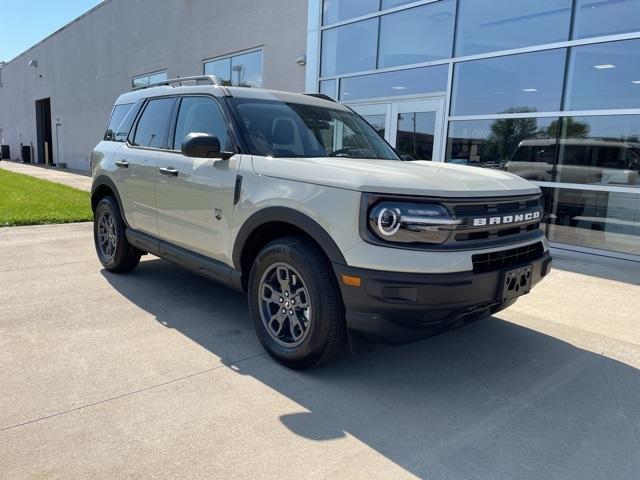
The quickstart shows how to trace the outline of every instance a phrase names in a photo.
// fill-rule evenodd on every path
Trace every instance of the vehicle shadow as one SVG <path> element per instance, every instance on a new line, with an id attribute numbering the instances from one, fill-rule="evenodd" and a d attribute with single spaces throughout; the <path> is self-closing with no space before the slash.
<path id="1" fill-rule="evenodd" d="M 352 356 L 346 352 L 336 362 L 314 370 L 298 372 L 283 368 L 265 356 L 245 361 L 247 351 L 260 352 L 244 296 L 160 260 L 143 261 L 135 272 L 124 277 L 102 272 L 112 286 L 167 327 L 175 329 L 225 361 L 238 374 L 249 375 L 299 404 L 309 412 L 282 416 L 281 422 L 297 435 L 319 442 L 351 435 L 416 476 L 434 478 L 577 478 L 637 478 L 640 464 L 640 371 L 623 363 L 575 347 L 557 339 L 493 317 L 415 344 L 392 348 L 382 347 L 363 355 Z"/>

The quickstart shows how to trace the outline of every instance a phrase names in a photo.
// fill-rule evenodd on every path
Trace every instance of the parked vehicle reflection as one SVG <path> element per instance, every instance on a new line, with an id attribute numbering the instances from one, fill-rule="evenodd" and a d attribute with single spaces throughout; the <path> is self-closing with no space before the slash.
<path id="1" fill-rule="evenodd" d="M 623 141 L 583 139 L 567 139 L 558 141 L 554 139 L 528 139 L 521 142 L 505 166 L 507 171 L 531 180 L 552 182 L 556 181 L 566 183 L 616 185 L 640 185 L 640 143 Z M 558 165 L 554 168 L 553 162 L 558 147 Z"/>

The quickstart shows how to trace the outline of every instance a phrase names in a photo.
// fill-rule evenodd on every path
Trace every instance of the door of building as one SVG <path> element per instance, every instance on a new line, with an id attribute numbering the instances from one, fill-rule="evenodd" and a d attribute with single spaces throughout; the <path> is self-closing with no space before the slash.
<path id="1" fill-rule="evenodd" d="M 52 124 L 51 119 L 51 106 L 50 97 L 35 101 L 36 109 L 36 122 L 37 144 L 37 163 L 46 164 L 52 164 L 53 162 Z"/>
<path id="2" fill-rule="evenodd" d="M 444 111 L 445 101 L 443 97 L 433 99 L 417 99 L 353 104 L 349 105 L 366 120 L 406 159 L 432 160 L 441 161 L 443 157 L 442 135 L 444 126 Z"/>

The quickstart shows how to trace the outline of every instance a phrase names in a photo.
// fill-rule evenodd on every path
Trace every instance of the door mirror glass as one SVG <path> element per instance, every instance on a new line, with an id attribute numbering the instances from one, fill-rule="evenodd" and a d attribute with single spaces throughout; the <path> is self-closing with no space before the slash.
<path id="1" fill-rule="evenodd" d="M 226 152 L 222 152 L 219 139 L 215 136 L 205 133 L 190 133 L 184 137 L 181 149 L 182 153 L 187 157 L 200 158 L 215 158 L 226 159 L 232 156 L 234 153 Z"/>

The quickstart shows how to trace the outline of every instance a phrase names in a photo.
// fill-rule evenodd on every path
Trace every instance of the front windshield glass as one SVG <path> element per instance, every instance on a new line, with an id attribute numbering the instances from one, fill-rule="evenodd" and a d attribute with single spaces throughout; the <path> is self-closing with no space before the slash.
<path id="1" fill-rule="evenodd" d="M 239 126 L 253 155 L 277 157 L 341 157 L 374 159 L 399 160 L 395 152 L 369 124 L 353 112 L 313 105 L 272 100 L 232 98 L 230 102 L 239 120 Z"/>

